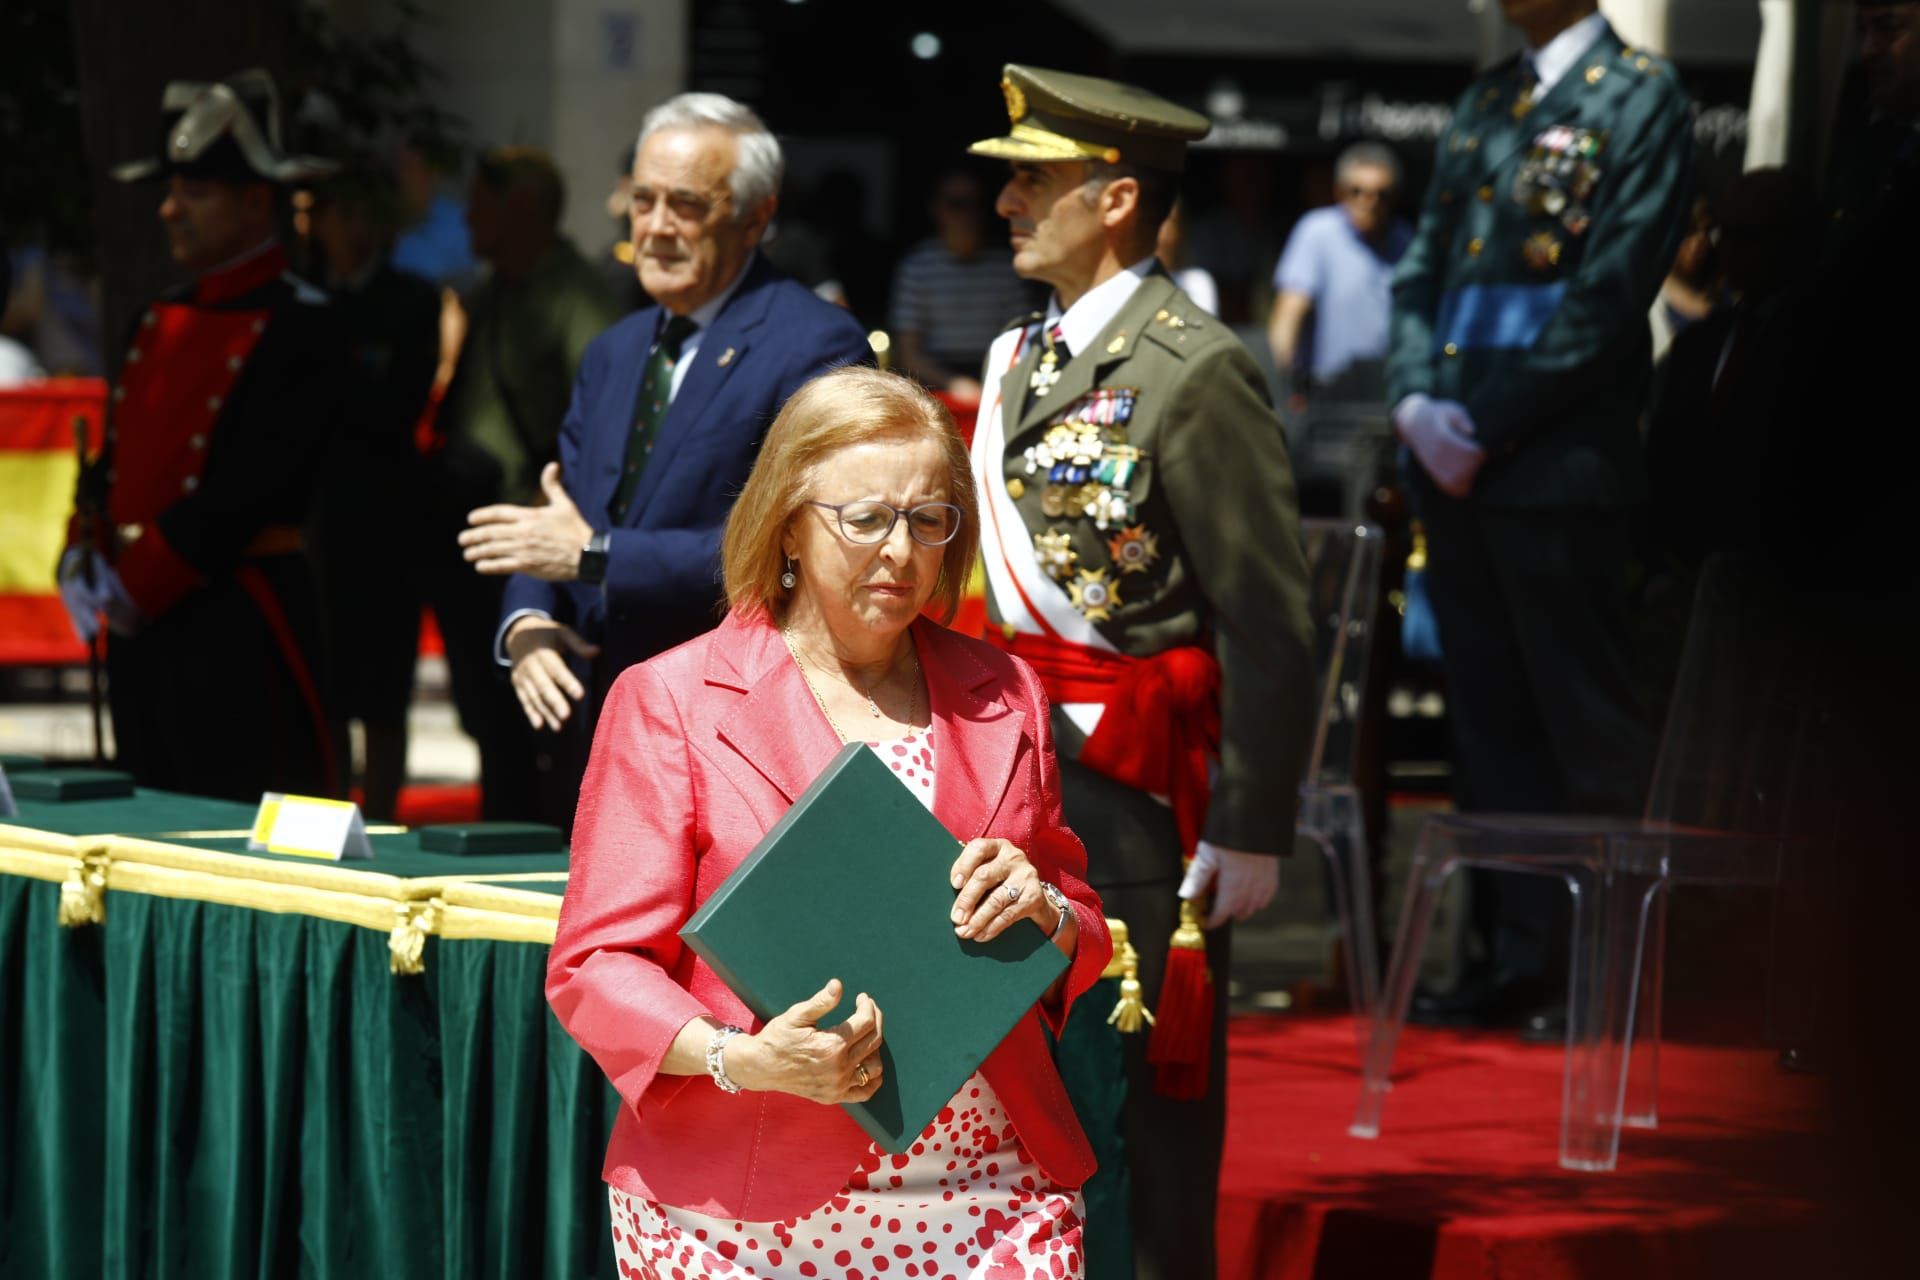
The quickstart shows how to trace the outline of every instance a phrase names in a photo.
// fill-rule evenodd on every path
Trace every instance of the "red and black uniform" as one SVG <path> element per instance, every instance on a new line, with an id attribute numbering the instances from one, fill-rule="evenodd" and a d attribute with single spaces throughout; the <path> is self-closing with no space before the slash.
<path id="1" fill-rule="evenodd" d="M 283 251 L 271 244 L 153 304 L 137 322 L 116 388 L 103 476 L 104 514 L 97 534 L 145 622 L 134 635 L 112 635 L 108 649 L 109 694 L 119 763 L 143 785 L 251 801 L 267 790 L 329 795 L 337 785 L 321 704 L 317 609 L 303 533 L 329 440 L 340 430 L 337 410 L 348 362 L 346 335 L 325 295 L 288 274 Z"/>

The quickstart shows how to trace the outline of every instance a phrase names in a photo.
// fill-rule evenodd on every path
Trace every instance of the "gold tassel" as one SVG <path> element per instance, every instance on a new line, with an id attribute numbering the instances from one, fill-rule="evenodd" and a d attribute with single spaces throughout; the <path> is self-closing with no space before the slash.
<path id="1" fill-rule="evenodd" d="M 1108 924 L 1114 946 L 1114 955 L 1102 977 L 1121 977 L 1119 999 L 1106 1021 L 1122 1034 L 1137 1033 L 1154 1022 L 1154 1016 L 1146 1004 L 1142 986 L 1138 978 L 1139 956 L 1131 943 L 1128 928 L 1124 921 L 1108 918 Z"/>
<path id="2" fill-rule="evenodd" d="M 424 972 L 424 947 L 427 936 L 436 929 L 440 899 L 433 899 L 423 903 L 403 903 L 396 906 L 396 922 L 389 936 L 390 972 L 399 975 L 416 975 Z"/>
<path id="3" fill-rule="evenodd" d="M 57 916 L 57 923 L 63 927 L 104 924 L 105 858 L 99 853 L 85 853 L 75 862 L 61 885 Z"/>

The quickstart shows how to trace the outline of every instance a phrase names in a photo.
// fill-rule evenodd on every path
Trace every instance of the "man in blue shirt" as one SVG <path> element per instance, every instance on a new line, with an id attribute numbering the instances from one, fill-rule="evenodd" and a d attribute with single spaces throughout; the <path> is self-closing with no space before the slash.
<path id="1" fill-rule="evenodd" d="M 1381 361 L 1388 351 L 1392 273 L 1412 237 L 1410 225 L 1392 215 L 1402 173 L 1394 152 L 1379 143 L 1358 143 L 1346 149 L 1338 159 L 1335 172 L 1338 203 L 1305 214 L 1295 226 L 1275 271 L 1276 298 L 1269 321 L 1269 340 L 1277 368 L 1292 371 L 1295 387 L 1326 386 L 1358 361 Z"/>

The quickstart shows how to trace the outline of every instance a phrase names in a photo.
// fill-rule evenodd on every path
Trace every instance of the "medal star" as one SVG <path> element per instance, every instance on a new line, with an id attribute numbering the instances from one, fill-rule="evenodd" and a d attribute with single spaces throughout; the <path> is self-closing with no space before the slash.
<path id="1" fill-rule="evenodd" d="M 1071 533 L 1065 530 L 1051 530 L 1034 536 L 1035 559 L 1040 568 L 1057 582 L 1065 581 L 1072 573 L 1078 557 L 1071 544 Z"/>
<path id="2" fill-rule="evenodd" d="M 1108 577 L 1107 570 L 1103 569 L 1079 569 L 1074 580 L 1067 585 L 1071 602 L 1091 623 L 1110 620 L 1113 610 L 1121 604 L 1118 583 Z"/>
<path id="3" fill-rule="evenodd" d="M 1145 573 L 1158 557 L 1157 537 L 1141 525 L 1133 525 L 1122 530 L 1108 541 L 1108 548 L 1113 561 L 1122 573 Z"/>

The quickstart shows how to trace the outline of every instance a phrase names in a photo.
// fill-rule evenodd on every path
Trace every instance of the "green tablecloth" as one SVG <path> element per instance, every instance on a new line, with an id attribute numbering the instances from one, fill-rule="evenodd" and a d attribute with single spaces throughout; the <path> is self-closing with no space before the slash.
<path id="1" fill-rule="evenodd" d="M 244 853 L 244 837 L 170 834 L 233 831 L 251 823 L 249 807 L 145 792 L 127 800 L 23 805 L 0 831 L 0 1276 L 15 1277 L 578 1277 L 614 1275 L 599 1169 L 616 1102 L 602 1075 L 553 1020 L 540 989 L 565 858 L 465 858 L 423 853 L 412 835 L 376 835 L 374 860 L 336 865 Z"/>

